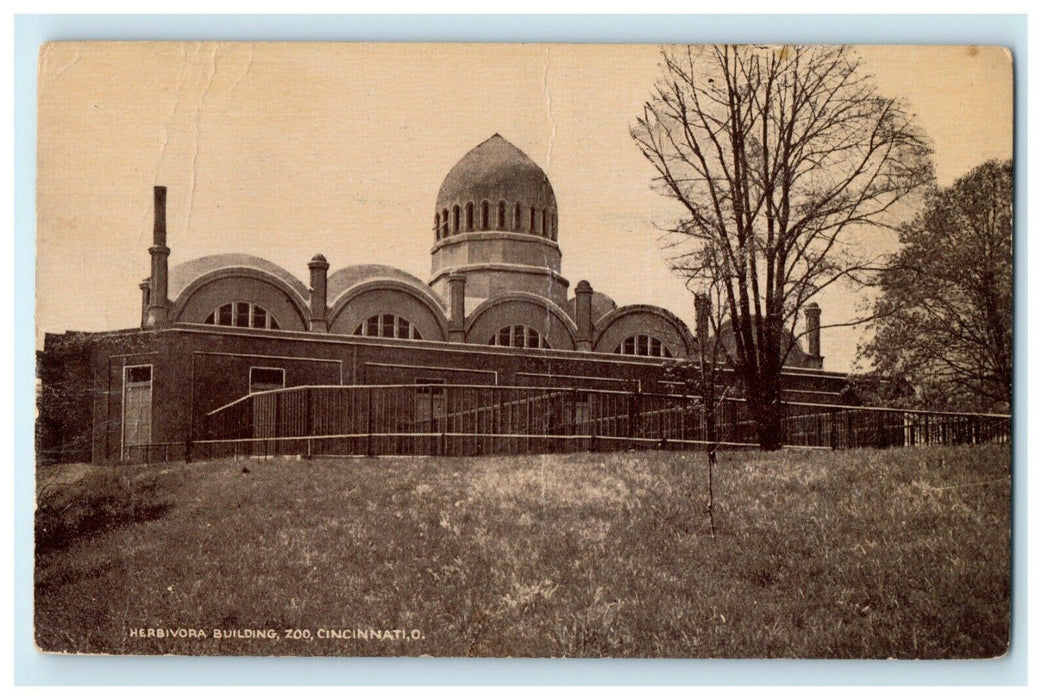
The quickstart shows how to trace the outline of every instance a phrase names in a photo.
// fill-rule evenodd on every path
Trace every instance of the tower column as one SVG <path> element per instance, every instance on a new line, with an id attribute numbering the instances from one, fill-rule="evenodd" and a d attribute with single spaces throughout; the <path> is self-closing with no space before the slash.
<path id="1" fill-rule="evenodd" d="M 328 332 L 327 313 L 327 272 L 329 265 L 324 256 L 318 253 L 312 259 L 308 265 L 310 272 L 310 332 Z"/>
<path id="2" fill-rule="evenodd" d="M 592 302 L 593 288 L 587 280 L 580 280 L 575 289 L 575 320 L 577 328 L 576 349 L 582 351 L 592 351 L 593 347 Z"/>
<path id="3" fill-rule="evenodd" d="M 154 186 L 154 220 L 153 245 L 148 249 L 151 256 L 151 269 L 149 303 L 146 323 L 146 327 L 156 327 L 166 325 L 168 321 L 169 306 L 168 301 L 168 258 L 170 251 L 166 244 L 166 186 Z"/>
<path id="4" fill-rule="evenodd" d="M 454 273 L 448 276 L 448 280 L 450 295 L 450 305 L 449 342 L 465 342 L 465 292 L 466 278 L 464 274 Z"/>

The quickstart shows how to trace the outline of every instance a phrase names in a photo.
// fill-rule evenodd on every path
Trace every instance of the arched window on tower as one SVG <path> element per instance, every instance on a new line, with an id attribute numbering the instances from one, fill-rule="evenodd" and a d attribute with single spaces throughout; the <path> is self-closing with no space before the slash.
<path id="1" fill-rule="evenodd" d="M 522 230 L 521 208 L 521 204 L 518 202 L 514 204 L 513 217 L 513 230 L 518 232 Z"/>
<path id="2" fill-rule="evenodd" d="M 468 231 L 472 231 L 474 228 L 474 206 L 473 202 L 468 202 L 465 207 L 466 229 Z"/>
<path id="3" fill-rule="evenodd" d="M 551 212 L 551 239 L 556 242 L 557 240 L 557 214 L 556 210 Z"/>
<path id="4" fill-rule="evenodd" d="M 441 215 L 442 219 L 441 226 L 441 238 L 446 238 L 448 235 L 448 209 L 443 209 Z"/>
<path id="5" fill-rule="evenodd" d="M 618 354 L 668 358 L 673 357 L 667 347 L 660 339 L 644 334 L 639 334 L 624 339 L 615 351 Z"/>
<path id="6" fill-rule="evenodd" d="M 506 202 L 501 200 L 498 204 L 497 213 L 497 228 L 500 230 L 506 230 Z"/>
<path id="7" fill-rule="evenodd" d="M 530 209 L 530 214 L 529 233 L 536 233 L 536 209 L 533 205 Z"/>
<path id="8" fill-rule="evenodd" d="M 440 214 L 435 213 L 434 226 L 434 230 L 435 240 L 439 241 L 441 239 L 440 220 Z"/>
<path id="9" fill-rule="evenodd" d="M 481 204 L 481 230 L 489 230 L 490 220 L 490 203 L 485 199 Z"/>
<path id="10" fill-rule="evenodd" d="M 549 236 L 549 231 L 548 212 L 545 208 L 542 211 L 542 234 L 545 238 Z"/>
<path id="11" fill-rule="evenodd" d="M 453 220 L 452 233 L 459 233 L 460 229 L 460 209 L 459 205 L 454 205 L 452 214 Z"/>

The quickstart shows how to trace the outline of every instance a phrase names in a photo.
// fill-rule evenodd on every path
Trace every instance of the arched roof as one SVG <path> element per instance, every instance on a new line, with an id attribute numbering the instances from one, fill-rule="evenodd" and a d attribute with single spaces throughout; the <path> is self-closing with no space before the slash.
<path id="1" fill-rule="evenodd" d="M 665 324 L 664 328 L 672 329 L 677 338 L 663 337 L 663 341 L 673 345 L 677 351 L 676 356 L 680 357 L 686 354 L 692 341 L 692 336 L 686 324 L 670 311 L 661 307 L 642 304 L 634 304 L 617 308 L 605 314 L 594 322 L 594 348 L 602 352 L 611 352 L 613 346 L 618 344 L 623 336 L 639 332 L 647 334 L 662 335 L 655 332 L 657 327 L 653 322 Z"/>
<path id="2" fill-rule="evenodd" d="M 436 207 L 438 211 L 460 202 L 489 200 L 493 205 L 501 199 L 509 203 L 520 202 L 525 206 L 556 209 L 556 200 L 553 189 L 547 176 L 541 167 L 522 151 L 497 133 L 465 154 L 446 176 L 438 192 Z"/>
<path id="3" fill-rule="evenodd" d="M 691 339 L 691 334 L 686 324 L 674 314 L 666 309 L 652 305 L 642 304 L 633 304 L 614 309 L 595 320 L 595 338 L 599 336 L 613 323 L 622 318 L 633 315 L 652 315 L 663 318 L 671 324 L 684 339 Z"/>
<path id="4" fill-rule="evenodd" d="M 301 281 L 282 267 L 260 257 L 245 254 L 233 253 L 206 256 L 174 265 L 169 272 L 169 298 L 175 300 L 195 281 L 207 275 L 226 269 L 234 269 L 238 268 L 258 271 L 272 276 L 283 282 L 298 294 L 302 301 L 309 301 L 309 291 Z"/>
<path id="5" fill-rule="evenodd" d="M 531 326 L 545 336 L 554 348 L 571 350 L 575 348 L 576 327 L 573 319 L 559 306 L 549 299 L 536 294 L 525 292 L 511 292 L 487 299 L 475 308 L 465 320 L 465 329 L 467 342 L 484 343 L 489 334 L 502 326 L 520 323 Z M 529 324 L 529 319 L 512 312 L 504 316 L 504 311 L 513 309 L 516 304 L 520 308 L 529 309 L 529 314 L 542 321 Z M 487 329 L 478 335 L 481 328 Z M 553 332 L 555 328 L 560 329 L 558 333 Z"/>
<path id="6" fill-rule="evenodd" d="M 334 305 L 345 292 L 363 283 L 375 281 L 389 281 L 398 282 L 415 288 L 424 296 L 428 298 L 443 310 L 445 306 L 443 300 L 438 297 L 428 285 L 418 278 L 402 270 L 390 266 L 375 264 L 363 264 L 344 267 L 333 273 L 328 278 L 327 295 L 329 305 Z"/>

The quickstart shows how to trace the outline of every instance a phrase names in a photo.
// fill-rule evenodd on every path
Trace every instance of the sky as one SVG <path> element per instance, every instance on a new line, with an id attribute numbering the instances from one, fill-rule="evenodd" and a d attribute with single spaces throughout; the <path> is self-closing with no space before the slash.
<path id="1" fill-rule="evenodd" d="M 690 292 L 667 268 L 659 242 L 660 226 L 680 215 L 679 206 L 651 190 L 652 171 L 627 132 L 658 77 L 659 48 L 651 45 L 157 43 L 54 43 L 41 48 L 38 77 L 37 344 L 46 332 L 111 330 L 138 326 L 140 307 L 139 281 L 149 275 L 153 185 L 168 187 L 168 239 L 172 265 L 204 255 L 239 251 L 269 259 L 307 282 L 309 258 L 323 252 L 334 271 L 350 264 L 387 263 L 428 280 L 434 200 L 445 175 L 468 150 L 498 131 L 546 170 L 557 196 L 563 272 L 573 286 L 582 278 L 620 304 L 649 303 L 666 307 L 692 325 Z M 989 158 L 1012 158 L 1012 64 L 1008 52 L 992 47 L 868 47 L 857 49 L 883 95 L 904 99 L 932 142 L 939 184 L 946 185 Z M 824 331 L 822 344 L 828 370 L 851 370 L 862 329 L 838 328 Z M 819 296 L 825 325 L 855 318 L 861 296 L 840 287 Z M 870 245 L 891 251 L 895 239 L 882 231 Z"/>

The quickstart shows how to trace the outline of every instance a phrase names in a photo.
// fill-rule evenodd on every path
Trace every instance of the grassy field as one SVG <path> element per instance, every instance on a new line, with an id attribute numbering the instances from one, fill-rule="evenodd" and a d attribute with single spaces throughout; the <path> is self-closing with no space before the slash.
<path id="1" fill-rule="evenodd" d="M 38 477 L 35 625 L 38 646 L 49 651 L 139 653 L 353 655 L 756 657 L 986 657 L 1004 654 L 1009 644 L 1010 534 L 1010 459 L 1007 445 L 878 451 L 725 453 L 714 483 L 719 496 L 716 537 L 711 536 L 704 511 L 707 489 L 705 456 L 656 452 L 472 459 L 335 459 L 218 462 L 118 468 L 70 465 L 41 468 Z"/>

